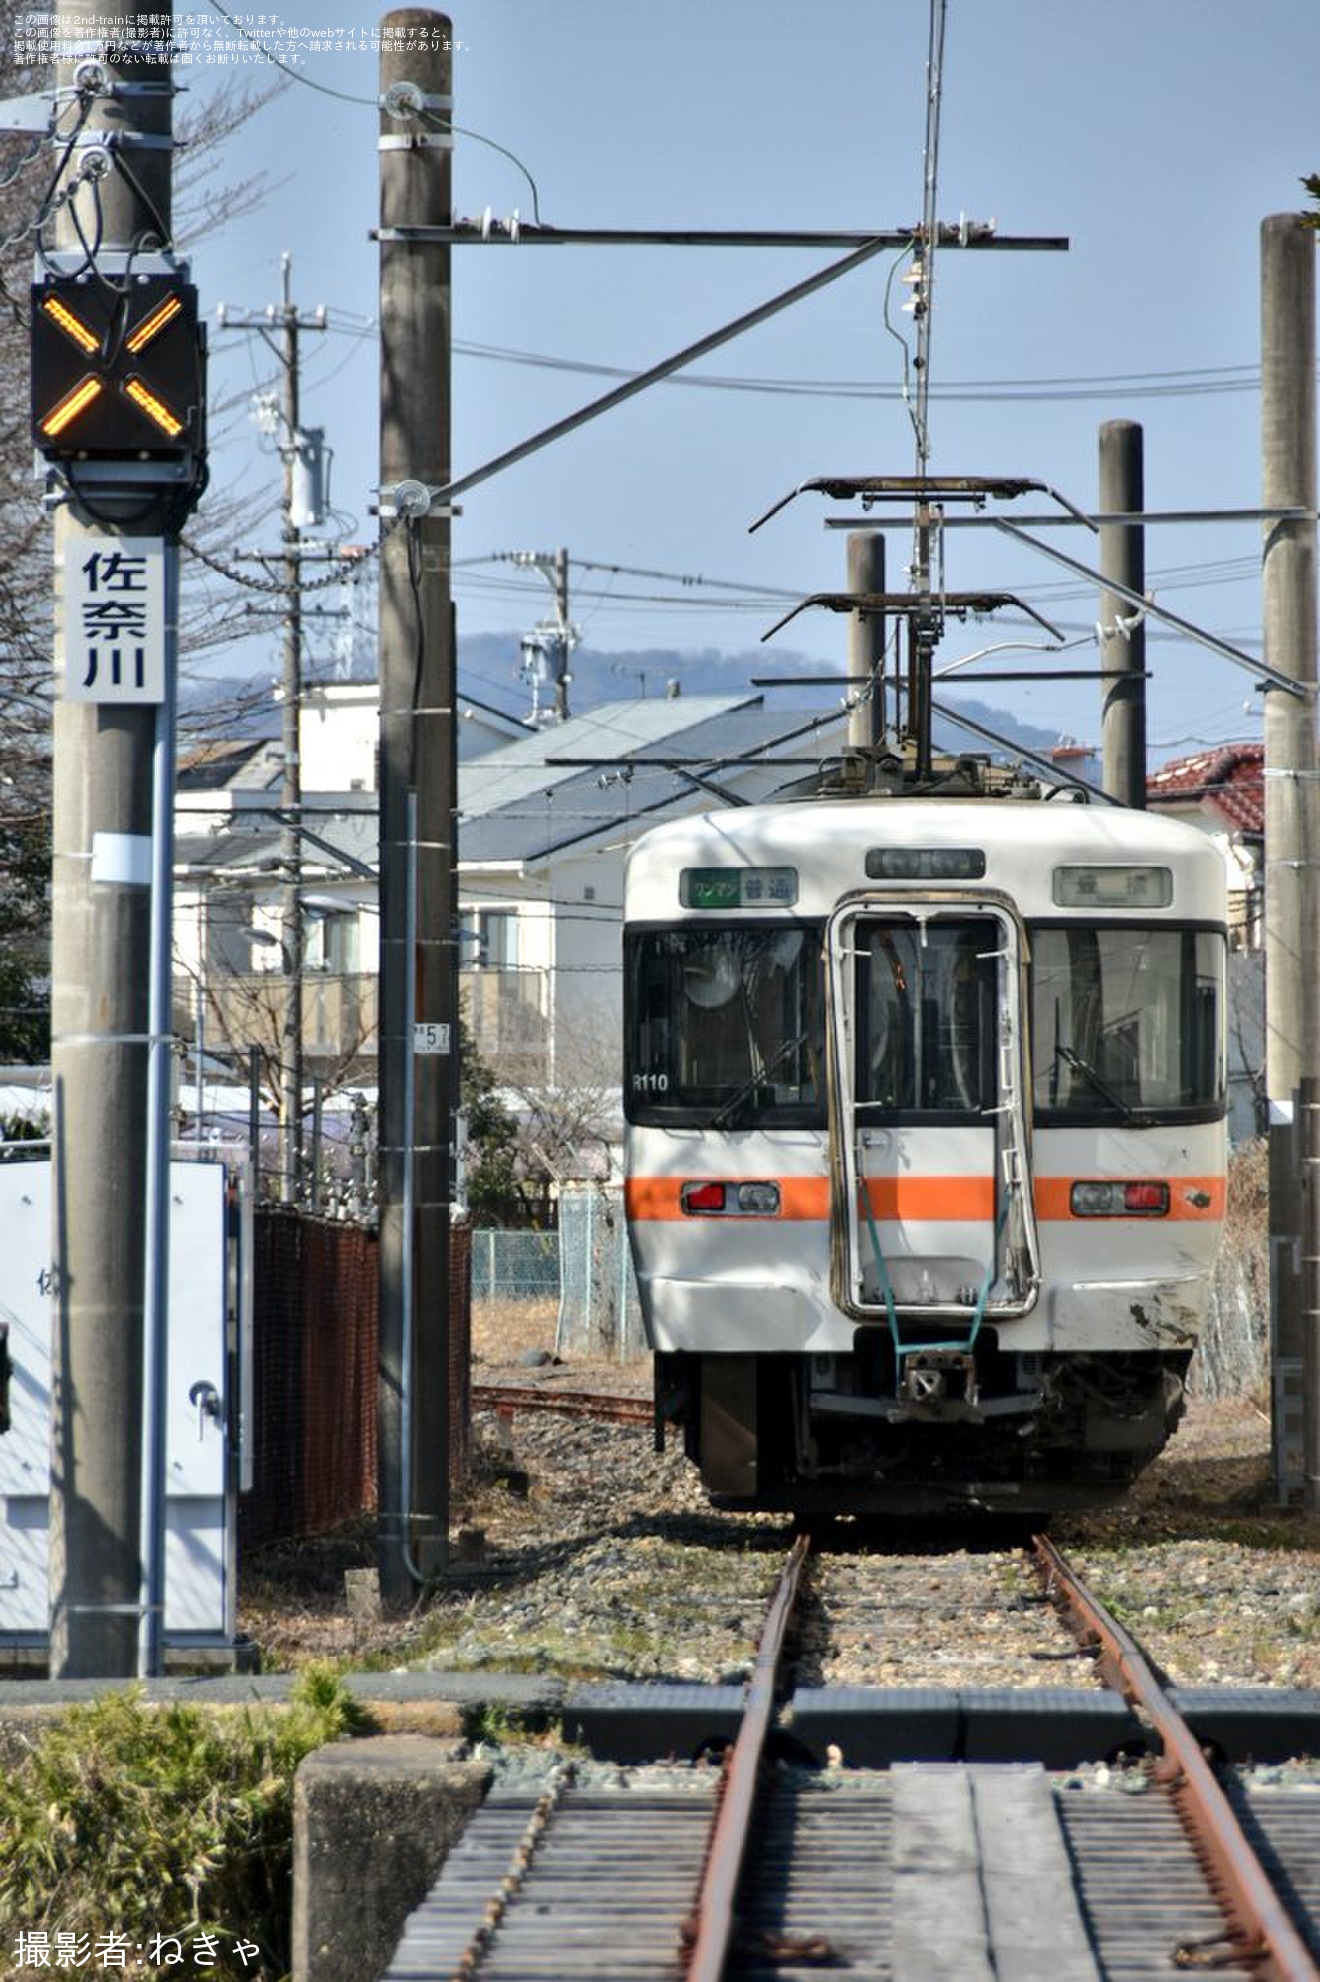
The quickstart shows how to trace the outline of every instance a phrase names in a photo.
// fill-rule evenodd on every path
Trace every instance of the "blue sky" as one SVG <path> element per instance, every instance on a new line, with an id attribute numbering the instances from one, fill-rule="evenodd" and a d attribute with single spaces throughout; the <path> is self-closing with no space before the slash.
<path id="1" fill-rule="evenodd" d="M 1097 427 L 1111 417 L 1143 422 L 1148 508 L 1240 508 L 1259 502 L 1259 233 L 1264 216 L 1305 204 L 1299 179 L 1320 167 L 1320 8 L 1308 0 L 1115 0 L 949 0 L 937 200 L 941 219 L 997 220 L 1002 235 L 1068 235 L 1068 254 L 941 255 L 933 332 L 932 467 L 937 472 L 1033 475 L 1085 506 L 1095 502 Z M 456 122 L 517 154 L 535 181 L 542 219 L 564 226 L 894 228 L 921 216 L 928 0 L 704 0 L 651 8 L 630 0 L 476 0 L 454 13 Z M 550 596 L 534 575 L 466 560 L 565 544 L 575 558 L 804 593 L 842 585 L 843 536 L 823 525 L 840 507 L 806 496 L 751 538 L 747 524 L 809 475 L 911 471 L 912 425 L 897 396 L 903 353 L 885 318 L 887 256 L 703 361 L 706 377 L 794 384 L 789 392 L 665 385 L 468 494 L 453 539 L 460 629 L 477 633 L 530 626 Z M 528 357 L 640 370 L 802 277 L 829 257 L 808 251 L 465 248 L 454 255 L 455 471 L 465 472 L 607 388 L 608 379 L 525 361 Z M 276 181 L 260 210 L 191 250 L 203 301 L 256 308 L 279 298 L 279 254 L 291 251 L 297 302 L 330 310 L 331 331 L 305 339 L 304 419 L 324 426 L 335 453 L 334 500 L 367 538 L 375 477 L 376 55 L 308 55 L 295 81 L 249 125 L 233 164 Z M 733 592 L 576 573 L 574 615 L 594 646 L 752 649 L 778 612 Z M 1221 524 L 1150 531 L 1146 566 L 1161 603 L 1259 652 L 1259 526 Z M 1151 639 L 1151 741 L 1161 755 L 1259 731 L 1260 698 L 1247 675 L 1180 639 Z M 988 531 L 948 536 L 946 583 L 1021 592 L 1082 642 L 1096 615 L 1091 589 Z M 528 179 L 489 145 L 459 137 L 454 202 L 462 214 L 531 212 Z M 1027 722 L 1090 738 L 1099 728 L 1093 688 L 1044 686 L 995 690 Z M 243 14 L 256 38 L 329 25 L 369 33 L 379 17 L 329 0 L 289 0 L 278 15 Z M 241 418 L 212 464 L 217 486 L 277 487 L 277 464 Z M 813 614 L 764 651 L 757 671 L 798 654 L 842 662 L 845 622 Z M 259 342 L 226 334 L 214 339 L 217 383 L 238 392 L 270 376 Z M 943 661 L 1005 636 L 980 624 L 950 631 Z M 194 89 L 263 70 L 233 62 L 180 72 Z M 890 535 L 890 576 L 901 581 L 908 541 Z M 875 387 L 877 397 L 798 389 L 852 383 Z M 1090 550 L 1073 531 L 1051 540 L 1082 558 Z M 1079 644 L 1065 664 L 1089 666 L 1095 648 Z M 196 43 L 233 33 L 218 20 Z"/>

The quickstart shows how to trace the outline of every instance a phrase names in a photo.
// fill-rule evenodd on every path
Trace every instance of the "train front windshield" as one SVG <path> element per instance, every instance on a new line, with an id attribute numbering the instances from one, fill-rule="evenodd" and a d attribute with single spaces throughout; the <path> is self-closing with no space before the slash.
<path id="1" fill-rule="evenodd" d="M 819 1126 L 825 1119 L 821 930 L 815 926 L 755 926 L 742 923 L 630 931 L 625 944 L 626 1018 L 625 1102 L 629 1119 L 638 1122 L 770 1127 Z"/>
<path id="2" fill-rule="evenodd" d="M 1224 1067 L 1221 1046 L 1224 946 L 1220 932 L 1170 926 L 1038 926 L 1032 930 L 1032 1042 L 1036 1120 L 1053 1124 L 1111 1119 L 1214 1119 L 1224 1107 Z"/>

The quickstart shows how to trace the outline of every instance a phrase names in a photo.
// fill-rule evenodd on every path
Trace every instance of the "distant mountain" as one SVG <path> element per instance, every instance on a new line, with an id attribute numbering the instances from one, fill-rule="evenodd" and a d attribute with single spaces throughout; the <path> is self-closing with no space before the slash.
<path id="1" fill-rule="evenodd" d="M 846 692 L 837 662 L 781 649 L 751 648 L 728 653 L 709 648 L 689 652 L 670 647 L 615 651 L 583 645 L 570 656 L 569 711 L 579 714 L 606 702 L 672 694 L 762 695 L 770 708 L 824 710 L 839 706 Z M 212 678 L 186 685 L 181 694 L 181 728 L 190 736 L 262 737 L 280 734 L 280 709 L 267 675 L 242 678 Z M 523 679 L 519 633 L 459 634 L 459 685 L 464 696 L 517 720 L 528 720 L 534 707 L 533 684 Z M 958 711 L 1004 739 L 1007 750 L 1024 749 L 1046 755 L 1061 742 L 1058 733 L 1020 723 L 1006 711 L 972 700 L 959 692 Z M 983 751 L 992 747 L 937 719 L 936 740 L 942 749 Z M 536 691 L 542 708 L 552 705 L 554 695 L 547 682 Z"/>
<path id="2" fill-rule="evenodd" d="M 755 648 L 729 652 L 708 648 L 692 651 L 663 647 L 619 652 L 582 645 L 570 656 L 568 698 L 571 713 L 581 713 L 605 702 L 676 693 L 729 695 L 760 693 L 772 708 L 821 710 L 839 706 L 846 693 L 838 662 L 780 649 Z M 518 633 L 459 635 L 460 685 L 469 695 L 520 719 L 530 718 L 533 707 L 533 686 L 520 680 L 522 658 Z M 960 691 L 956 705 L 960 714 L 1005 738 L 1007 746 L 1047 754 L 1061 742 L 1059 733 L 1024 724 L 1002 710 L 971 699 Z M 940 748 L 983 751 L 989 747 L 957 727 L 937 721 L 936 738 Z M 543 709 L 553 698 L 548 686 L 538 690 Z"/>

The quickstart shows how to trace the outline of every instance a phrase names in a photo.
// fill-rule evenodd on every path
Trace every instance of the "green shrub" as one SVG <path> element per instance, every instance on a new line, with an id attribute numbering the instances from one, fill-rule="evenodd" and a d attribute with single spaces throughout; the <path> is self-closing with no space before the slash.
<path id="1" fill-rule="evenodd" d="M 36 1952 L 49 1948 L 48 1966 L 194 1976 L 276 1978 L 289 1970 L 293 1775 L 302 1756 L 358 1727 L 362 1713 L 337 1676 L 315 1668 L 301 1678 L 288 1709 L 207 1710 L 187 1705 L 147 1706 L 138 1691 L 119 1692 L 66 1712 L 0 1780 L 0 1973 L 30 1972 Z"/>

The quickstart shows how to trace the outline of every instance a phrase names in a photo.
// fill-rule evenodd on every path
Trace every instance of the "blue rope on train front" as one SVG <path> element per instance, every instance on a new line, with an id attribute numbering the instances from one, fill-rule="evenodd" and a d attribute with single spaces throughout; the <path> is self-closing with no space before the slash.
<path id="1" fill-rule="evenodd" d="M 953 1351 L 970 1352 L 976 1343 L 995 1276 L 999 1249 L 1008 1216 L 1008 1205 L 1004 1205 L 997 1220 L 991 1259 L 981 1284 L 973 1310 L 968 1337 L 964 1340 L 949 1340 L 905 1346 L 901 1338 L 892 1283 L 881 1244 L 865 1178 L 859 1180 L 859 1191 L 896 1357 L 900 1362 L 909 1355 L 930 1351 Z"/>

